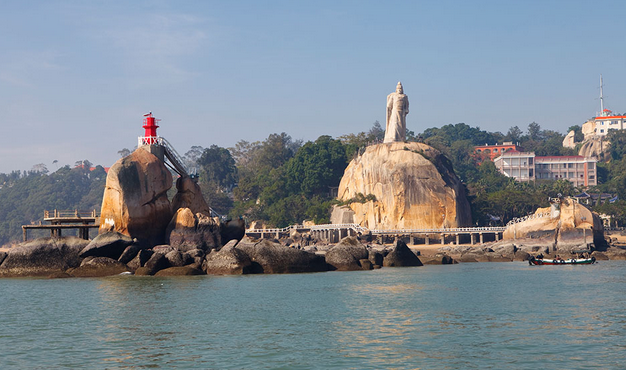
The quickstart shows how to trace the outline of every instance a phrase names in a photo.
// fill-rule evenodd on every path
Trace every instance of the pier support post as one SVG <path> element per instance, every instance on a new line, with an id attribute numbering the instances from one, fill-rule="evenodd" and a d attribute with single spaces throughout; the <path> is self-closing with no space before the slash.
<path id="1" fill-rule="evenodd" d="M 409 242 L 410 240 L 410 245 L 415 245 L 415 238 L 413 234 L 411 234 L 410 237 Z"/>
<path id="2" fill-rule="evenodd" d="M 497 232 L 495 232 L 495 240 L 496 242 L 499 241 L 499 233 Z"/>
<path id="3" fill-rule="evenodd" d="M 473 247 L 474 243 L 475 235 L 472 233 L 470 233 L 470 245 L 472 245 Z"/>
<path id="4" fill-rule="evenodd" d="M 480 242 L 481 245 L 484 244 L 483 235 L 483 233 L 481 233 L 479 234 Z"/>
<path id="5" fill-rule="evenodd" d="M 456 243 L 457 247 L 459 245 L 460 237 L 458 233 L 456 235 Z"/>
<path id="6" fill-rule="evenodd" d="M 429 245 L 429 238 L 427 235 L 425 238 L 425 245 Z"/>
<path id="7" fill-rule="evenodd" d="M 445 237 L 443 233 L 440 235 L 440 239 L 441 243 L 440 244 L 444 245 L 445 243 Z"/>
<path id="8" fill-rule="evenodd" d="M 23 227 L 22 226 L 23 232 L 23 241 L 26 242 L 27 240 L 27 229 Z"/>

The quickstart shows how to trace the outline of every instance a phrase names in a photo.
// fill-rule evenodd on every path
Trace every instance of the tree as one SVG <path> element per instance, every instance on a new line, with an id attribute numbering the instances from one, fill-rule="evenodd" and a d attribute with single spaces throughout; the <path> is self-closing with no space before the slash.
<path id="1" fill-rule="evenodd" d="M 201 146 L 192 146 L 189 151 L 184 154 L 183 159 L 185 165 L 189 171 L 193 173 L 197 173 L 199 166 L 198 161 L 204 152 L 204 148 Z"/>
<path id="2" fill-rule="evenodd" d="M 582 142 L 584 139 L 584 134 L 582 133 L 582 129 L 580 125 L 573 125 L 569 127 L 567 131 L 568 133 L 572 131 L 574 131 L 575 134 L 574 139 L 575 142 L 578 143 Z"/>
<path id="3" fill-rule="evenodd" d="M 543 138 L 541 128 L 541 126 L 537 123 L 533 121 L 533 122 L 528 125 L 528 133 L 530 140 L 536 141 L 544 139 Z"/>
<path id="4" fill-rule="evenodd" d="M 43 174 L 48 174 L 49 170 L 48 172 L 47 166 L 43 163 L 39 163 L 39 164 L 34 165 L 31 170 L 33 172 L 35 172 Z"/>
<path id="5" fill-rule="evenodd" d="M 131 151 L 125 147 L 117 152 L 122 158 L 127 156 L 131 154 Z"/>
<path id="6" fill-rule="evenodd" d="M 517 143 L 522 141 L 523 131 L 517 126 L 512 126 L 508 131 L 506 137 L 508 140 L 514 143 Z"/>
<path id="7" fill-rule="evenodd" d="M 204 150 L 197 162 L 200 166 L 201 180 L 206 183 L 214 183 L 217 189 L 224 191 L 230 190 L 236 184 L 238 177 L 235 162 L 230 153 L 227 149 L 212 144 L 212 146 Z"/>
<path id="8" fill-rule="evenodd" d="M 329 136 L 321 136 L 314 142 L 307 142 L 285 166 L 285 172 L 287 180 L 287 187 L 293 193 L 300 193 L 308 196 L 315 195 L 328 194 L 329 188 L 338 186 L 347 164 L 346 152 L 341 142 Z"/>

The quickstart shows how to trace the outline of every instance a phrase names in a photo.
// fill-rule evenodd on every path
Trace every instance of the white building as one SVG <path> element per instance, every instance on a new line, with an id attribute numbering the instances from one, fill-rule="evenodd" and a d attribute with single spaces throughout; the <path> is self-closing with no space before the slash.
<path id="1" fill-rule="evenodd" d="M 508 152 L 493 160 L 499 171 L 506 176 L 514 178 L 519 181 L 552 180 L 565 179 L 571 182 L 578 187 L 597 186 L 597 167 L 595 158 L 586 158 L 582 156 L 537 156 L 532 152 Z"/>

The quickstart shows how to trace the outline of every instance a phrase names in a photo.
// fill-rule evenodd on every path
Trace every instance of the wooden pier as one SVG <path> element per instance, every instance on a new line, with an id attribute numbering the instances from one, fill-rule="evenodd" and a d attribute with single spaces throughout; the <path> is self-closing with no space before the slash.
<path id="1" fill-rule="evenodd" d="M 89 233 L 90 229 L 99 227 L 99 213 L 95 210 L 89 211 L 67 210 L 59 210 L 47 211 L 44 211 L 43 221 L 51 224 L 43 224 L 43 223 L 27 225 L 22 225 L 24 242 L 28 240 L 28 230 L 50 230 L 51 237 L 62 237 L 62 230 L 70 229 L 74 229 L 78 230 L 78 236 L 89 241 Z"/>

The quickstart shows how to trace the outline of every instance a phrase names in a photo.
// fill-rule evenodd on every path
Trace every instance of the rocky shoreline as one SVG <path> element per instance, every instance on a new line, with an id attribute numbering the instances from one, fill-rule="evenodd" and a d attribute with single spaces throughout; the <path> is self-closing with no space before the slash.
<path id="1" fill-rule="evenodd" d="M 169 245 L 160 245 L 144 250 L 133 239 L 115 232 L 107 232 L 99 235 L 89 242 L 75 237 L 43 238 L 23 243 L 0 253 L 0 277 L 99 277 L 126 274 L 164 276 L 268 274 L 368 270 L 381 268 L 476 262 L 498 262 L 527 261 L 530 255 L 543 254 L 548 258 L 558 255 L 567 256 L 567 251 L 555 249 L 549 245 L 537 245 L 537 239 L 533 246 L 508 242 L 501 242 L 483 246 L 452 245 L 446 246 L 414 246 L 412 250 L 400 239 L 390 246 L 372 244 L 355 237 L 348 237 L 333 245 L 321 244 L 311 244 L 303 247 L 285 240 L 252 239 L 245 237 L 241 240 L 233 239 L 220 248 L 182 250 Z M 626 247 L 611 244 L 603 251 L 592 251 L 597 260 L 626 260 Z"/>

